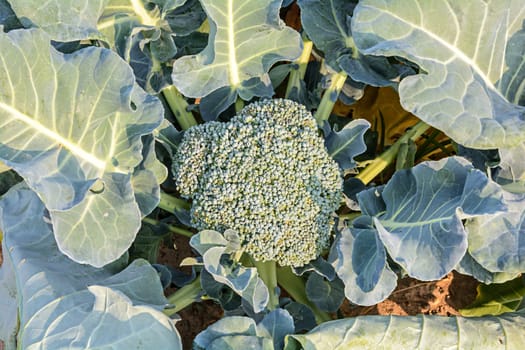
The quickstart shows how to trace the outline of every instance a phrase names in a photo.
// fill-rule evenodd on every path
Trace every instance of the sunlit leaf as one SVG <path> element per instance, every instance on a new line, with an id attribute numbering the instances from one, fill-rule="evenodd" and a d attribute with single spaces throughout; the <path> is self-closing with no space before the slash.
<path id="1" fill-rule="evenodd" d="M 202 4 L 208 16 L 210 23 L 210 35 L 208 45 L 202 52 L 196 55 L 182 57 L 174 63 L 172 79 L 175 85 L 184 95 L 191 97 L 203 97 L 221 88 L 227 88 L 239 94 L 246 101 L 254 96 L 271 96 L 273 91 L 268 74 L 269 70 L 274 63 L 281 60 L 292 61 L 301 54 L 301 42 L 299 34 L 290 28 L 285 27 L 278 15 L 281 0 L 202 0 Z"/>
<path id="2" fill-rule="evenodd" d="M 460 317 L 439 317 L 426 315 L 410 316 L 362 316 L 331 321 L 323 323 L 306 334 L 287 336 L 285 350 L 292 350 L 307 349 L 311 350 L 338 349 L 379 349 L 383 348 L 400 349 L 495 349 L 503 347 L 519 349 L 525 341 L 525 336 L 523 329 L 525 318 L 520 314 L 509 314 L 499 317 L 466 318 Z"/>
<path id="3" fill-rule="evenodd" d="M 118 258 L 129 246 L 140 225 L 138 210 L 130 183 L 130 175 L 142 161 L 142 135 L 149 134 L 160 123 L 163 113 L 162 105 L 157 99 L 144 93 L 136 84 L 130 67 L 114 53 L 106 49 L 91 47 L 69 54 L 58 53 L 50 44 L 48 35 L 39 30 L 26 30 L 0 35 L 2 49 L 0 71 L 0 113 L 3 121 L 0 130 L 0 158 L 8 165 L 18 172 L 39 195 L 55 218 L 61 217 L 60 222 L 69 222 L 60 226 L 56 220 L 55 234 L 62 239 L 75 235 L 80 241 L 89 240 L 91 235 L 99 237 L 111 236 L 114 243 L 111 248 L 113 252 L 100 259 L 91 260 L 84 255 L 78 260 L 98 266 L 102 266 Z M 118 217 L 115 208 L 123 206 L 132 214 L 126 225 L 113 225 Z M 117 178 L 123 192 L 111 190 L 111 180 Z M 98 189 L 101 181 L 107 181 L 108 192 Z M 103 219 L 109 220 L 111 232 L 102 225 Z M 72 250 L 79 249 L 78 243 L 73 243 Z M 100 219 L 96 225 L 86 223 Z M 68 255 L 77 260 L 69 248 Z M 113 202 L 106 202 L 108 194 Z M 110 209 L 114 215 L 105 215 Z M 98 255 L 97 251 L 84 253 Z M 81 232 L 77 231 L 82 227 L 87 228 Z M 128 220 L 122 216 L 120 220 Z"/>
<path id="4" fill-rule="evenodd" d="M 386 208 L 386 212 L 374 217 L 374 224 L 390 256 L 407 271 L 410 276 L 423 280 L 433 280 L 441 278 L 449 272 L 459 263 L 467 249 L 467 235 L 460 219 L 506 210 L 501 189 L 487 178 L 485 174 L 474 168 L 465 159 L 458 157 L 450 157 L 434 162 L 423 162 L 409 170 L 401 170 L 396 172 L 383 190 L 382 195 Z"/>
<path id="5" fill-rule="evenodd" d="M 421 74 L 404 78 L 398 86 L 402 105 L 427 123 L 443 131 L 457 142 L 472 148 L 493 148 L 517 145 L 525 140 L 525 107 L 515 104 L 523 94 L 523 90 L 518 87 L 523 76 L 523 68 L 517 69 L 522 61 L 525 43 L 521 29 L 525 15 L 523 4 L 521 0 L 470 1 L 466 2 L 398 0 L 394 1 L 367 0 L 360 1 L 354 12 L 352 27 L 353 37 L 357 46 L 363 54 L 369 55 L 402 57 L 420 66 Z M 449 25 L 442 25 L 445 18 Z"/>
<path id="6" fill-rule="evenodd" d="M 47 1 L 23 0 L 8 0 L 23 26 L 27 28 L 36 27 L 40 28 L 50 35 L 53 40 L 60 41 L 71 41 L 96 38 L 101 38 L 101 34 L 97 31 L 96 26 L 98 20 L 101 15 L 108 0 L 57 0 Z"/>
<path id="7" fill-rule="evenodd" d="M 382 243 L 378 240 L 377 233 L 371 229 L 354 229 L 350 230 L 344 230 L 335 246 L 337 250 L 338 256 L 334 266 L 338 275 L 345 285 L 344 292 L 346 297 L 355 304 L 362 305 L 373 305 L 387 298 L 397 285 L 397 277 L 387 264 L 385 249 Z"/>
<path id="8" fill-rule="evenodd" d="M 43 347 L 52 349 L 67 348 L 96 348 L 105 349 L 135 346 L 142 343 L 144 348 L 160 348 L 181 349 L 180 338 L 171 319 L 161 312 L 166 303 L 156 270 L 143 260 L 136 260 L 123 270 L 114 265 L 100 268 L 79 264 L 69 259 L 59 251 L 49 224 L 45 219 L 46 210 L 36 194 L 24 186 L 16 186 L 0 202 L 0 225 L 5 235 L 3 246 L 9 254 L 4 256 L 16 277 L 16 295 L 19 307 L 20 323 L 17 340 L 18 347 L 26 349 Z M 0 270 L 4 274 L 4 265 Z"/>
<path id="9" fill-rule="evenodd" d="M 492 284 L 488 285 L 480 284 L 477 289 L 477 296 L 475 301 L 467 307 L 460 310 L 461 315 L 470 317 L 474 316 L 495 315 L 499 315 L 504 313 L 517 311 L 521 306 L 523 302 L 525 294 L 525 284 L 522 276 L 513 280 L 500 284 Z"/>
<path id="10" fill-rule="evenodd" d="M 504 190 L 504 198 L 508 208 L 506 212 L 490 215 L 485 215 L 471 219 L 467 222 L 466 227 L 468 232 L 469 250 L 470 255 L 482 266 L 486 269 L 492 272 L 520 273 L 525 271 L 525 194 L 513 194 Z"/>

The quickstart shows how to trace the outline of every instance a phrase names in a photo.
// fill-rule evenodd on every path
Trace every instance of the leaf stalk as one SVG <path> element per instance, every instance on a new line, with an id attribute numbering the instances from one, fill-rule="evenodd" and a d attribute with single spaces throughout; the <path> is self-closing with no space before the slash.
<path id="1" fill-rule="evenodd" d="M 158 207 L 171 213 L 175 213 L 177 211 L 185 210 L 189 210 L 191 206 L 190 205 L 189 203 L 182 199 L 175 197 L 164 192 L 161 192 L 160 199 L 160 203 L 159 201 Z"/>
<path id="2" fill-rule="evenodd" d="M 254 264 L 257 269 L 259 276 L 263 281 L 267 287 L 269 292 L 269 296 L 268 309 L 272 310 L 276 309 L 279 305 L 279 296 L 277 293 L 277 278 L 276 261 L 257 261 L 253 260 Z"/>
<path id="3" fill-rule="evenodd" d="M 186 130 L 193 126 L 199 125 L 193 115 L 188 109 L 188 103 L 180 93 L 175 87 L 172 85 L 162 90 L 162 93 L 182 130 Z"/>
<path id="4" fill-rule="evenodd" d="M 171 316 L 197 301 L 200 301 L 203 291 L 201 286 L 200 277 L 197 277 L 194 281 L 182 287 L 176 291 L 167 298 L 169 304 L 174 305 L 173 308 L 166 309 L 163 311 L 165 315 Z"/>
<path id="5" fill-rule="evenodd" d="M 318 108 L 314 115 L 314 116 L 320 126 L 324 121 L 328 120 L 340 93 L 343 87 L 347 77 L 347 73 L 341 71 L 333 74 L 329 87 L 325 91 Z"/>
<path id="6" fill-rule="evenodd" d="M 309 40 L 305 40 L 303 43 L 303 50 L 301 55 L 295 63 L 298 65 L 297 69 L 293 69 L 290 73 L 286 91 L 284 96 L 288 99 L 294 88 L 300 89 L 300 82 L 304 79 L 306 72 L 307 66 L 310 59 L 311 54 L 313 47 L 313 42 Z"/>
<path id="7" fill-rule="evenodd" d="M 293 273 L 290 267 L 279 267 L 277 273 L 277 279 L 279 284 L 295 301 L 303 304 L 309 307 L 313 312 L 315 316 L 316 320 L 318 324 L 332 320 L 332 317 L 327 313 L 317 308 L 317 306 L 309 300 L 306 294 L 306 285 L 303 279 Z"/>
<path id="8" fill-rule="evenodd" d="M 431 127 L 422 121 L 419 121 L 402 136 L 389 148 L 377 157 L 356 176 L 356 178 L 362 181 L 366 185 L 369 183 L 393 162 L 397 155 L 401 145 L 409 140 L 415 141 Z"/>

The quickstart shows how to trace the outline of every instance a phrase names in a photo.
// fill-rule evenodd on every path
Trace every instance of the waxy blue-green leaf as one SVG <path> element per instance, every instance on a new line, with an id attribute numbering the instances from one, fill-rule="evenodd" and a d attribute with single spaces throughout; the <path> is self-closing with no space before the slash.
<path id="1" fill-rule="evenodd" d="M 331 349 L 335 350 L 398 349 L 520 349 L 525 342 L 525 334 L 523 330 L 525 323 L 525 317 L 520 314 L 507 314 L 499 317 L 465 318 L 461 317 L 446 317 L 422 315 L 414 316 L 362 316 L 326 322 L 304 335 L 291 335 L 286 338 L 285 350 L 318 350 Z"/>
<path id="2" fill-rule="evenodd" d="M 450 157 L 441 160 L 421 163 L 411 169 L 397 171 L 384 188 L 381 195 L 385 205 L 385 212 L 374 217 L 374 224 L 381 239 L 392 259 L 403 267 L 410 276 L 422 280 L 433 280 L 441 278 L 452 270 L 461 260 L 467 250 L 467 235 L 461 221 L 465 218 L 500 212 L 506 209 L 501 188 L 495 183 L 488 179 L 484 173 L 476 169 L 466 160 L 460 157 Z"/>
<path id="3" fill-rule="evenodd" d="M 137 347 L 145 349 L 181 349 L 180 338 L 171 319 L 161 312 L 167 303 L 156 270 L 144 260 L 137 260 L 122 271 L 115 271 L 116 265 L 100 268 L 79 264 L 69 259 L 58 250 L 44 206 L 35 193 L 26 187 L 18 185 L 0 200 L 0 226 L 4 234 L 4 258 L 9 259 L 16 277 L 17 295 L 20 319 L 20 327 L 17 340 L 19 348 L 27 349 L 36 348 L 63 349 L 89 348 L 106 349 Z M 8 310 L 1 309 L 2 314 Z"/>
<path id="4" fill-rule="evenodd" d="M 101 193 L 89 192 L 81 203 L 66 211 L 51 210 L 50 215 L 56 240 L 59 248 L 66 255 L 79 263 L 87 263 L 100 268 L 124 254 L 131 245 L 141 225 L 141 212 L 136 202 L 129 175 L 119 174 L 114 174 L 110 176 L 105 176 L 101 179 L 104 187 Z"/>
<path id="5" fill-rule="evenodd" d="M 422 73 L 402 79 L 398 88 L 403 107 L 427 123 L 441 130 L 457 142 L 465 146 L 484 149 L 515 146 L 525 140 L 525 107 L 515 104 L 524 93 L 520 86 L 523 76 L 523 70 L 514 69 L 516 60 L 523 61 L 522 54 L 525 43 L 521 30 L 525 15 L 525 8 L 521 0 L 462 1 L 454 2 L 443 0 L 432 1 L 400 0 L 390 1 L 366 0 L 360 2 L 354 10 L 352 29 L 354 41 L 363 54 L 368 55 L 401 57 L 419 65 Z"/>
<path id="6" fill-rule="evenodd" d="M 358 1 L 340 0 L 298 0 L 298 4 L 301 9 L 301 24 L 305 31 L 318 49 L 324 52 L 326 63 L 335 71 L 343 71 L 355 81 L 375 86 L 396 85 L 400 75 L 408 73 L 408 66 L 399 64 L 395 65 L 389 62 L 387 58 L 363 55 L 358 51 L 351 34 L 351 16 Z"/>
<path id="7" fill-rule="evenodd" d="M 0 341 L 4 341 L 5 350 L 12 350 L 16 349 L 16 337 L 18 330 L 18 312 L 17 291 L 15 270 L 11 261 L 7 247 L 5 244 L 5 240 L 2 240 L 2 247 L 3 261 L 0 270 L 0 313 L 3 315 L 0 318 Z"/>
<path id="8" fill-rule="evenodd" d="M 170 77 L 171 71 L 171 61 L 178 52 L 174 37 L 187 35 L 198 29 L 205 19 L 205 14 L 197 0 L 146 1 L 140 0 L 109 0 L 97 24 L 97 28 L 104 36 L 106 41 L 132 66 L 139 85 L 149 91 L 157 93 L 171 83 Z"/>
<path id="9" fill-rule="evenodd" d="M 310 300 L 321 310 L 329 312 L 336 312 L 342 304 L 345 297 L 344 290 L 344 284 L 340 279 L 336 278 L 332 279 L 331 281 L 316 273 L 311 273 L 308 277 L 305 290 L 308 298 Z"/>
<path id="10" fill-rule="evenodd" d="M 492 272 L 488 270 L 481 265 L 471 256 L 468 251 L 466 253 L 460 262 L 455 268 L 455 270 L 462 274 L 468 275 L 473 277 L 479 281 L 485 284 L 499 283 L 503 283 L 518 277 L 520 275 L 515 273 L 497 272 Z"/>
<path id="11" fill-rule="evenodd" d="M 271 96 L 273 92 L 268 73 L 272 65 L 278 61 L 283 60 L 292 61 L 300 55 L 302 43 L 299 33 L 285 26 L 279 18 L 279 12 L 281 0 L 202 0 L 201 2 L 207 14 L 210 25 L 210 33 L 208 45 L 202 52 L 196 55 L 181 57 L 174 63 L 172 78 L 175 86 L 185 95 L 191 97 L 203 97 L 221 88 L 227 88 L 239 94 L 245 101 L 255 96 Z"/>
<path id="12" fill-rule="evenodd" d="M 253 319 L 248 317 L 234 316 L 225 317 L 210 326 L 196 336 L 192 347 L 197 350 L 204 349 L 214 349 L 218 350 L 229 349 L 278 350 L 283 348 L 285 335 L 291 334 L 295 331 L 293 320 L 289 313 L 283 309 L 276 309 L 265 315 L 263 319 L 257 324 Z"/>
<path id="13" fill-rule="evenodd" d="M 286 335 L 294 333 L 295 329 L 294 325 L 294 321 L 290 314 L 284 309 L 277 308 L 266 314 L 262 321 L 257 324 L 257 335 L 274 340 L 273 341 L 273 349 L 282 349 L 284 345 L 284 340 Z"/>
<path id="14" fill-rule="evenodd" d="M 297 3 L 301 10 L 301 24 L 310 39 L 312 40 L 316 47 L 324 52 L 327 63 L 335 70 L 340 70 L 338 59 L 344 56 L 350 56 L 356 59 L 360 56 L 355 45 L 351 34 L 350 25 L 351 16 L 358 1 L 336 0 L 298 0 Z"/>
<path id="15" fill-rule="evenodd" d="M 27 0 L 8 0 L 23 26 L 27 28 L 38 27 L 48 33 L 53 40 L 60 41 L 73 41 L 77 40 L 101 38 L 101 35 L 96 28 L 98 20 L 101 15 L 108 0 L 53 0 L 49 1 Z"/>
<path id="16" fill-rule="evenodd" d="M 484 215 L 468 220 L 465 227 L 468 233 L 468 246 L 469 254 L 483 267 L 489 271 L 494 272 L 505 272 L 511 274 L 515 274 L 525 272 L 525 194 L 513 194 L 504 190 L 504 198 L 508 208 L 506 212 L 489 215 Z"/>
<path id="17" fill-rule="evenodd" d="M 364 141 L 364 133 L 370 128 L 370 123 L 363 119 L 356 119 L 347 124 L 341 131 L 335 131 L 331 130 L 325 137 L 325 145 L 330 156 L 338 162 L 339 166 L 343 169 L 351 169 L 357 165 L 353 158 L 359 155 L 366 150 L 366 145 Z"/>
<path id="18" fill-rule="evenodd" d="M 230 255 L 240 250 L 240 239 L 237 232 L 233 230 L 227 230 L 222 234 L 216 231 L 210 230 L 204 230 L 190 238 L 190 245 L 202 255 L 205 269 L 216 281 L 229 287 L 236 293 L 243 298 L 243 302 L 256 313 L 263 311 L 267 304 L 269 299 L 269 295 L 268 290 L 263 281 L 258 276 L 256 268 L 251 268 L 245 267 L 237 262 L 232 260 Z"/>
<path id="19" fill-rule="evenodd" d="M 7 32 L 8 31 L 14 29 L 23 27 L 16 16 L 7 0 L 0 0 L 0 25 L 4 26 L 3 30 Z"/>
<path id="20" fill-rule="evenodd" d="M 352 228 L 351 230 L 345 229 L 335 244 L 335 248 L 337 252 L 337 258 L 334 262 L 334 266 L 338 275 L 344 284 L 344 295 L 352 302 L 359 305 L 373 305 L 387 298 L 397 286 L 397 276 L 387 264 L 385 248 L 380 241 L 376 231 L 372 229 L 360 228 Z"/>
<path id="21" fill-rule="evenodd" d="M 111 50 L 92 47 L 69 54 L 58 53 L 50 44 L 50 39 L 42 30 L 15 30 L 0 36 L 0 103 L 0 114 L 2 121 L 0 132 L 0 159 L 17 171 L 38 194 L 52 214 L 55 234 L 62 249 L 67 238 L 72 243 L 63 251 L 73 259 L 100 267 L 118 258 L 129 246 L 140 226 L 139 208 L 133 195 L 130 176 L 143 161 L 141 136 L 152 132 L 161 123 L 163 111 L 160 101 L 146 93 L 136 85 L 133 73 L 128 65 Z M 113 243 L 108 254 L 99 255 L 98 249 L 106 243 L 107 236 Z M 81 242 L 92 241 L 95 237 L 106 237 L 89 245 L 94 251 L 81 247 Z M 115 187 L 111 184 L 117 177 L 119 186 Z M 131 214 L 128 221 L 122 213 Z M 71 251 L 84 252 L 77 256 Z M 126 209 L 119 214 L 116 208 Z M 117 224 L 126 221 L 126 225 Z"/>

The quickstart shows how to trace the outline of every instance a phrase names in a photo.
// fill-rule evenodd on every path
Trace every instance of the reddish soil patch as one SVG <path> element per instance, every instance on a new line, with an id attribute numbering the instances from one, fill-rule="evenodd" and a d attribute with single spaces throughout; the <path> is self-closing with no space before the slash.
<path id="1" fill-rule="evenodd" d="M 367 307 L 352 305 L 346 300 L 341 309 L 342 314 L 346 317 L 350 317 L 364 315 L 408 315 L 427 314 L 447 316 L 459 315 L 458 310 L 467 306 L 473 302 L 476 296 L 476 288 L 479 282 L 469 276 L 462 275 L 456 272 L 452 272 L 442 279 L 438 281 L 424 282 L 407 277 L 400 280 L 396 289 L 386 300 L 376 305 Z"/>

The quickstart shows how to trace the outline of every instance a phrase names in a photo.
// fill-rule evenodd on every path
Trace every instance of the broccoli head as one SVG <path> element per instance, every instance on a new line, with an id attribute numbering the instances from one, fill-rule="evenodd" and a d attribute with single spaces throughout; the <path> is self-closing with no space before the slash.
<path id="1" fill-rule="evenodd" d="M 185 133 L 174 160 L 173 166 L 177 187 L 184 198 L 192 199 L 191 216 L 192 223 L 198 230 L 209 229 L 220 231 L 231 229 L 238 231 L 244 250 L 258 261 L 273 260 L 283 266 L 301 266 L 314 259 L 328 246 L 334 221 L 334 211 L 339 207 L 342 196 L 342 181 L 341 172 L 336 162 L 327 153 L 323 139 L 319 136 L 316 121 L 305 107 L 290 100 L 274 99 L 251 103 L 227 123 L 211 122 L 190 128 Z"/>

